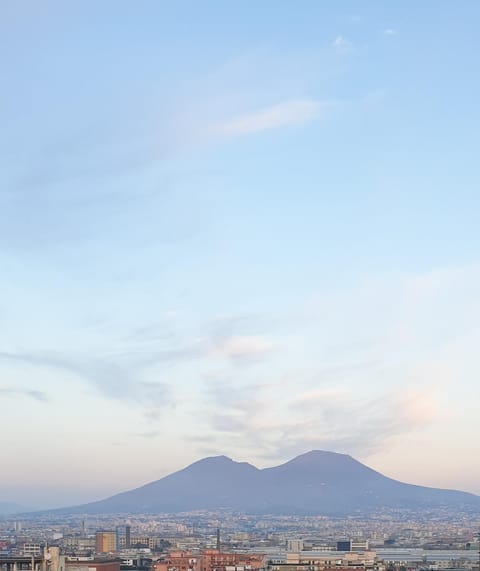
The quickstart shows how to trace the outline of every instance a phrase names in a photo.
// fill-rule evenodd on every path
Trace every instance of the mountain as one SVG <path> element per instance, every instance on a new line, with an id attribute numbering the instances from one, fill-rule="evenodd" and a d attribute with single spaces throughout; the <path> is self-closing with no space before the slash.
<path id="1" fill-rule="evenodd" d="M 159 480 L 103 500 L 76 507 L 55 510 L 55 513 L 139 513 L 172 512 L 225 508 L 251 513 L 340 515 L 385 508 L 403 508 L 422 509 L 443 507 L 473 509 L 480 508 L 480 496 L 464 492 L 431 488 L 406 484 L 384 476 L 347 455 L 323 451 L 311 451 L 276 467 L 259 469 L 250 464 L 236 462 L 225 456 L 205 458 Z"/>

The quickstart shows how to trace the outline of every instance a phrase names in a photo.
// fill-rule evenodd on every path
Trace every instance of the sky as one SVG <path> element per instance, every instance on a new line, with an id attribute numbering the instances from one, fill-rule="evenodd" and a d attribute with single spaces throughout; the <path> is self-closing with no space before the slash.
<path id="1" fill-rule="evenodd" d="M 408 482 L 480 493 L 479 430 L 480 259 L 479 198 L 480 4 L 474 0 L 417 2 L 282 0 L 71 1 L 2 0 L 0 12 L 0 498 L 35 507 L 49 507 L 93 500 L 152 481 L 203 457 L 221 454 L 262 467 L 276 465 L 313 448 L 347 453 L 387 475 Z"/>

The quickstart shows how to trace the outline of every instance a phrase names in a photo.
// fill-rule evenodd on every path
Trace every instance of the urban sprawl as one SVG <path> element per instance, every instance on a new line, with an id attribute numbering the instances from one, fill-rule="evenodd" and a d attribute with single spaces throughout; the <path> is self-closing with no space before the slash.
<path id="1" fill-rule="evenodd" d="M 0 520 L 0 571 L 346 571 L 365 570 L 380 571 L 447 570 L 452 569 L 479 570 L 479 514 L 426 513 L 421 515 L 399 510 L 389 511 L 363 518 L 359 515 L 340 518 L 297 516 L 254 516 L 219 510 L 214 512 L 192 512 L 183 514 L 70 516 L 50 514 Z"/>

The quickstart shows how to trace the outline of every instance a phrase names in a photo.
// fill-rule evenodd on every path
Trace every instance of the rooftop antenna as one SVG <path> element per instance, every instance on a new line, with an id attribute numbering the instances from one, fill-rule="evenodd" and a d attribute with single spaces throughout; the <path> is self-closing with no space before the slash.
<path id="1" fill-rule="evenodd" d="M 216 548 L 219 553 L 220 551 L 220 546 L 221 548 L 220 541 L 220 530 L 221 529 L 217 528 L 217 535 Z"/>

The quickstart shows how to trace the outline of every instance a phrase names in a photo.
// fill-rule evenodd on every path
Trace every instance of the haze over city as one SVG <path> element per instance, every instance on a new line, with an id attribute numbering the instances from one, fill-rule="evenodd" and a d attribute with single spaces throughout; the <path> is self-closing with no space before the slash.
<path id="1" fill-rule="evenodd" d="M 0 6 L 0 294 L 0 501 L 14 501 L 33 508 L 55 507 L 96 500 L 153 481 L 204 457 L 223 455 L 261 467 L 274 466 L 315 448 L 349 454 L 383 474 L 410 483 L 480 493 L 479 429 L 480 263 L 478 140 L 480 131 L 478 54 L 480 6 L 477 2 L 331 2 L 243 1 L 46 2 L 4 0 Z"/>

